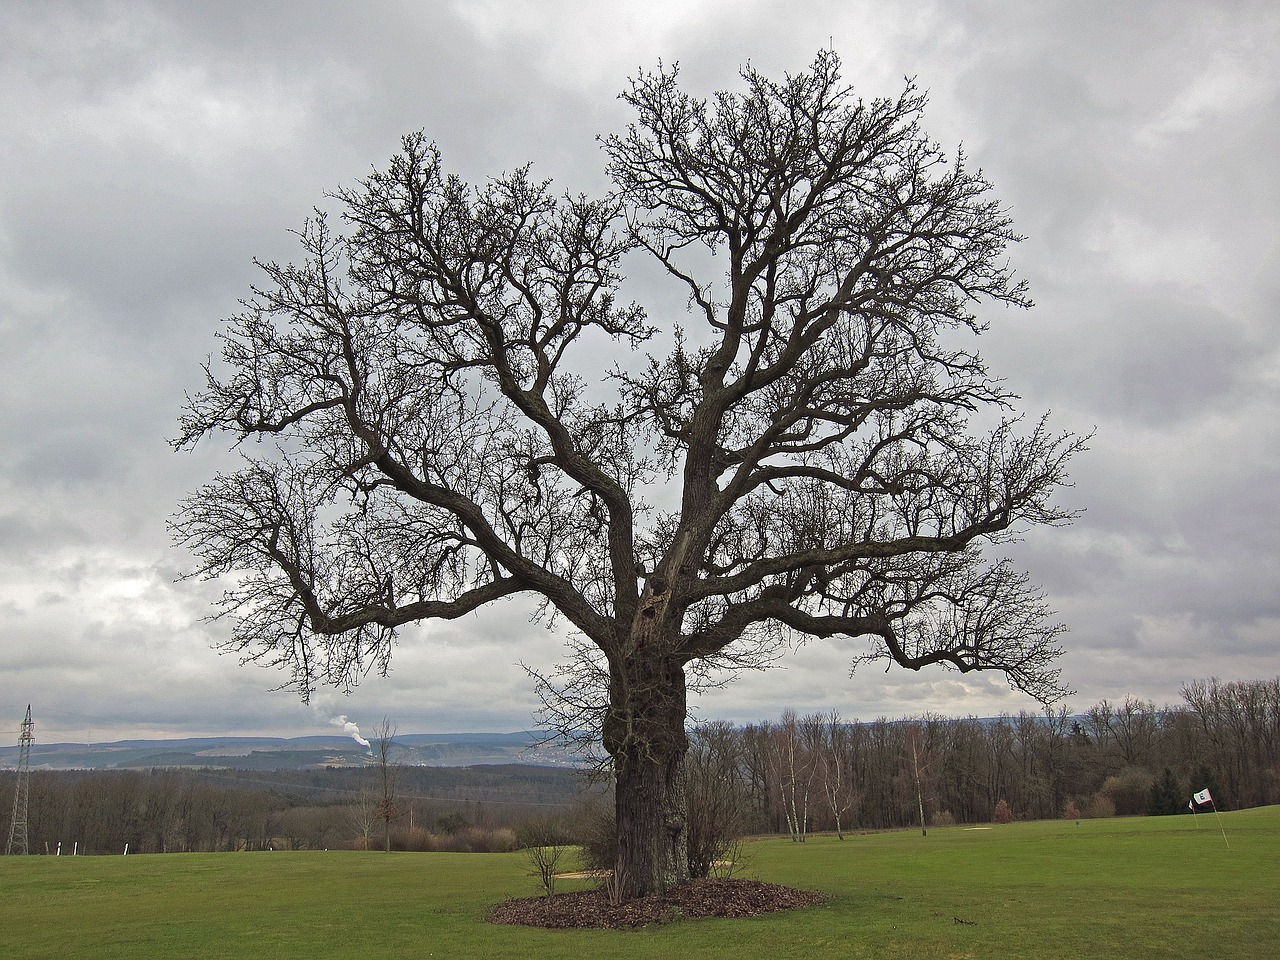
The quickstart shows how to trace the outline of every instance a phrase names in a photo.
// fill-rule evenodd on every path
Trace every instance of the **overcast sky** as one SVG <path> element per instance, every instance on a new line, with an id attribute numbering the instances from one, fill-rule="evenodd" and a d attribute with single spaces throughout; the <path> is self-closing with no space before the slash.
<path id="1" fill-rule="evenodd" d="M 1062 666 L 1076 709 L 1130 694 L 1168 704 L 1190 678 L 1252 679 L 1277 675 L 1280 632 L 1280 244 L 1280 7 L 1259 3 L 1088 0 L 909 3 L 736 0 L 105 3 L 4 0 L 0 9 L 0 744 L 14 741 L 26 703 L 32 702 L 38 741 L 100 741 L 131 736 L 322 733 L 337 713 L 371 726 L 386 715 L 404 732 L 527 729 L 535 699 L 518 661 L 550 667 L 561 642 L 511 603 L 467 620 L 403 632 L 388 678 L 370 677 L 351 697 L 323 693 L 312 708 L 277 687 L 285 678 L 215 652 L 229 626 L 206 622 L 210 588 L 178 581 L 187 559 L 169 545 L 165 524 L 181 497 L 209 476 L 226 455 L 215 442 L 186 455 L 169 450 L 184 392 L 197 387 L 218 326 L 257 278 L 251 260 L 294 256 L 291 230 L 331 191 L 388 160 L 403 133 L 425 129 L 453 171 L 475 181 L 533 160 L 537 173 L 576 193 L 605 188 L 596 135 L 620 130 L 631 118 L 616 96 L 636 69 L 678 60 L 686 86 L 703 93 L 734 85 L 744 61 L 771 75 L 806 68 L 819 48 L 834 44 L 849 79 L 864 96 L 895 95 L 908 75 L 931 93 L 925 129 L 984 168 L 1026 239 L 1013 253 L 1038 305 L 1029 313 L 997 311 L 979 348 L 1034 414 L 1052 409 L 1056 426 L 1095 434 L 1065 501 L 1088 511 L 1071 529 L 1038 533 L 1016 551 L 1070 627 Z M 742 721 L 835 707 L 846 717 L 995 713 L 1036 708 L 996 676 L 872 669 L 849 678 L 856 641 L 806 645 L 774 670 L 744 678 L 698 703 L 701 714 Z"/>

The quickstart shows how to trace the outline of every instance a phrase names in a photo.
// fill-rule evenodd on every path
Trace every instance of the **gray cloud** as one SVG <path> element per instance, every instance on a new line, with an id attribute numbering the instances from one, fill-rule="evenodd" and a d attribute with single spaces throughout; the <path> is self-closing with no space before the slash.
<path id="1" fill-rule="evenodd" d="M 828 42 L 844 55 L 847 77 L 867 95 L 895 94 L 909 75 L 931 92 L 927 128 L 987 171 L 1027 239 L 1014 253 L 1039 305 L 1028 313 L 994 312 L 980 349 L 1034 414 L 1051 407 L 1059 427 L 1097 432 L 1066 499 L 1089 509 L 1069 531 L 1040 532 L 1012 550 L 1049 592 L 1071 628 L 1063 665 L 1080 705 L 1130 692 L 1166 702 L 1193 676 L 1260 676 L 1275 672 L 1280 464 L 1280 297 L 1274 231 L 1280 206 L 1273 159 L 1280 146 L 1280 17 L 1268 3 L 919 3 L 908 8 L 830 0 L 536 5 L 481 3 L 92 4 L 13 1 L 0 8 L 0 168 L 0 650 L 0 715 L 17 717 L 30 699 L 50 735 L 307 731 L 326 725 L 326 704 L 363 722 L 391 715 L 403 729 L 521 728 L 533 713 L 531 686 L 515 661 L 553 664 L 560 643 L 511 604 L 463 622 L 405 631 L 389 675 L 311 708 L 270 689 L 285 679 L 213 651 L 226 627 L 202 622 L 216 586 L 173 582 L 184 559 L 168 546 L 164 523 L 181 497 L 226 460 L 218 448 L 175 457 L 167 447 L 184 390 L 195 388 L 218 326 L 256 278 L 251 258 L 289 259 L 295 229 L 325 194 L 385 161 L 403 133 L 422 128 L 442 146 L 448 167 L 476 180 L 527 162 L 568 190 L 605 188 L 596 136 L 628 122 L 616 95 L 637 67 L 680 60 L 687 84 L 704 93 L 730 84 L 745 60 L 769 73 L 800 69 Z M 1028 707 L 997 678 L 873 671 L 848 678 L 853 641 L 803 646 L 777 670 L 748 676 L 702 700 L 703 713 L 743 720 L 775 715 L 784 705 L 869 717 L 931 710 L 984 713 Z M 633 287 L 665 320 L 681 304 L 646 274 Z"/>

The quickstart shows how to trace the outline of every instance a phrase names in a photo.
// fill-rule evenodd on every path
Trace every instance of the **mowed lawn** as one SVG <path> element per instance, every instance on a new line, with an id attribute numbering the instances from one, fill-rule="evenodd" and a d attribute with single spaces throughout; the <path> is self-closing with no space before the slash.
<path id="1" fill-rule="evenodd" d="M 747 844 L 746 876 L 824 891 L 830 899 L 821 907 L 745 920 L 680 921 L 635 931 L 551 931 L 489 925 L 484 919 L 495 901 L 536 892 L 522 855 L 317 852 L 107 857 L 0 857 L 0 957 L 27 958 L 367 958 L 699 958 L 871 957 L 902 958 L 1280 958 L 1280 806 L 1221 815 L 1227 843 L 1213 815 L 1028 823 L 985 828 L 954 827 L 847 837 L 815 837 L 802 845 L 774 839 Z"/>

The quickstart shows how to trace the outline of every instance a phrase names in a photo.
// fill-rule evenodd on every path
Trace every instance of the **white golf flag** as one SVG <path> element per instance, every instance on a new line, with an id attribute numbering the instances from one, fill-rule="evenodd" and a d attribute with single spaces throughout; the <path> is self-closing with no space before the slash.
<path id="1" fill-rule="evenodd" d="M 1194 795 L 1194 799 L 1197 804 L 1204 804 L 1212 802 L 1212 798 L 1209 790 L 1207 788 Z"/>

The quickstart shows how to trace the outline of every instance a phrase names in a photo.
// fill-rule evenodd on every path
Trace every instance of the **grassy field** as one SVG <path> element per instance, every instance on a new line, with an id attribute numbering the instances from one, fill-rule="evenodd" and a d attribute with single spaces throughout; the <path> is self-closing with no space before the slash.
<path id="1" fill-rule="evenodd" d="M 330 853 L 269 853 L 108 857 L 0 857 L 0 956 L 24 960 L 40 958 L 344 958 L 631 958 L 852 957 L 885 958 L 1257 958 L 1280 957 L 1280 806 L 1221 815 L 1229 847 L 1212 816 L 1045 822 L 982 828 L 957 827 L 850 837 L 815 837 L 802 846 L 775 839 L 748 844 L 746 876 L 824 891 L 830 899 L 821 907 L 747 920 L 684 921 L 635 931 L 549 931 L 486 924 L 488 909 L 500 899 L 536 892 L 521 855 Z"/>

